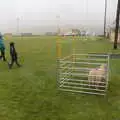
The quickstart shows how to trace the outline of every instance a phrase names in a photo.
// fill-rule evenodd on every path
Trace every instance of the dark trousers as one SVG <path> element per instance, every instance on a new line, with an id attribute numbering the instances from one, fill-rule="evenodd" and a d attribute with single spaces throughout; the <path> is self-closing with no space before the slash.
<path id="1" fill-rule="evenodd" d="M 15 62 L 18 67 L 22 66 L 19 64 L 17 59 L 13 59 L 12 57 L 11 62 L 9 65 L 9 68 L 13 68 L 12 67 Z"/>
<path id="2" fill-rule="evenodd" d="M 6 61 L 5 54 L 5 50 L 1 50 L 1 54 L 0 59 L 3 58 L 3 61 Z"/>

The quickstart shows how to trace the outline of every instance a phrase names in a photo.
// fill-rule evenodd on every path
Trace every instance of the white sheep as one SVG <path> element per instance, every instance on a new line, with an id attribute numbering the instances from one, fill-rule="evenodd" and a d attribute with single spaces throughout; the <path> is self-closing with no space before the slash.
<path id="1" fill-rule="evenodd" d="M 91 85 L 95 87 L 96 88 L 98 88 L 101 84 L 101 82 L 105 82 L 106 76 L 105 77 L 106 73 L 106 65 L 104 64 L 102 64 L 99 68 L 91 69 L 88 76 L 89 86 L 91 86 Z"/>

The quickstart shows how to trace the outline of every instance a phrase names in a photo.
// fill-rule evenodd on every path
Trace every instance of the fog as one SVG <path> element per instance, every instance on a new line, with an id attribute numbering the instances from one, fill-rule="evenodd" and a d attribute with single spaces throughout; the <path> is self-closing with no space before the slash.
<path id="1" fill-rule="evenodd" d="M 17 18 L 19 18 L 19 32 L 33 32 L 34 34 L 38 34 L 43 33 L 49 31 L 56 31 L 57 24 L 59 24 L 61 28 L 62 27 L 67 27 L 65 28 L 72 27 L 79 28 L 83 27 L 92 28 L 90 29 L 95 28 L 94 31 L 103 31 L 104 17 L 104 4 L 105 0 L 1 0 L 0 13 L 1 17 L 0 18 L 0 32 L 4 33 L 5 32 L 11 32 L 16 33 L 17 29 L 17 25 L 18 23 Z M 117 0 L 108 0 L 107 7 L 108 5 L 107 12 L 107 25 L 112 24 L 112 23 L 115 19 L 116 14 L 114 13 L 116 12 Z M 59 21 L 55 16 L 60 16 Z"/>

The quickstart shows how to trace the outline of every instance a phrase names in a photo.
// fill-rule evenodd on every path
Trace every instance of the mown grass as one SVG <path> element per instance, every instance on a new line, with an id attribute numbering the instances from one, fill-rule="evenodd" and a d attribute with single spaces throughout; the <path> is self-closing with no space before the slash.
<path id="1" fill-rule="evenodd" d="M 98 96 L 92 95 L 79 94 L 75 94 L 63 92 L 57 90 L 56 81 L 56 37 L 48 37 L 44 36 L 42 37 L 29 37 L 19 38 L 15 37 L 5 41 L 6 47 L 6 56 L 9 61 L 9 42 L 13 40 L 16 44 L 16 48 L 18 52 L 20 57 L 20 62 L 24 65 L 20 68 L 15 67 L 11 70 L 8 69 L 7 63 L 0 61 L 0 94 L 1 92 L 0 99 L 0 120 L 97 120 L 115 120 L 120 119 L 120 64 L 119 60 L 110 60 L 110 82 L 109 87 L 108 94 L 106 98 Z M 112 44 L 105 40 L 100 38 L 98 41 L 91 41 L 92 38 L 86 38 L 90 40 L 86 41 L 77 40 L 75 43 L 76 48 L 80 49 L 84 49 L 84 52 L 120 52 L 120 50 L 116 51 L 112 50 Z M 64 50 L 62 55 L 65 56 L 71 52 L 71 40 L 65 38 L 62 42 L 62 50 Z"/>

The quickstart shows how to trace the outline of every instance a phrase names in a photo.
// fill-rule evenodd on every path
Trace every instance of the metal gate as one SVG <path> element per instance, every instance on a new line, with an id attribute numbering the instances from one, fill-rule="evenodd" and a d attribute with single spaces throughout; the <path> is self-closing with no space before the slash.
<path id="1" fill-rule="evenodd" d="M 73 53 L 73 54 L 62 59 L 58 59 L 58 65 L 57 80 L 59 89 L 65 91 L 69 91 L 74 92 L 91 94 L 102 95 L 106 95 L 107 90 L 108 86 L 109 76 L 109 60 L 110 58 L 108 54 L 107 55 L 103 54 L 79 54 Z M 102 67 L 104 68 L 102 72 Z"/>

